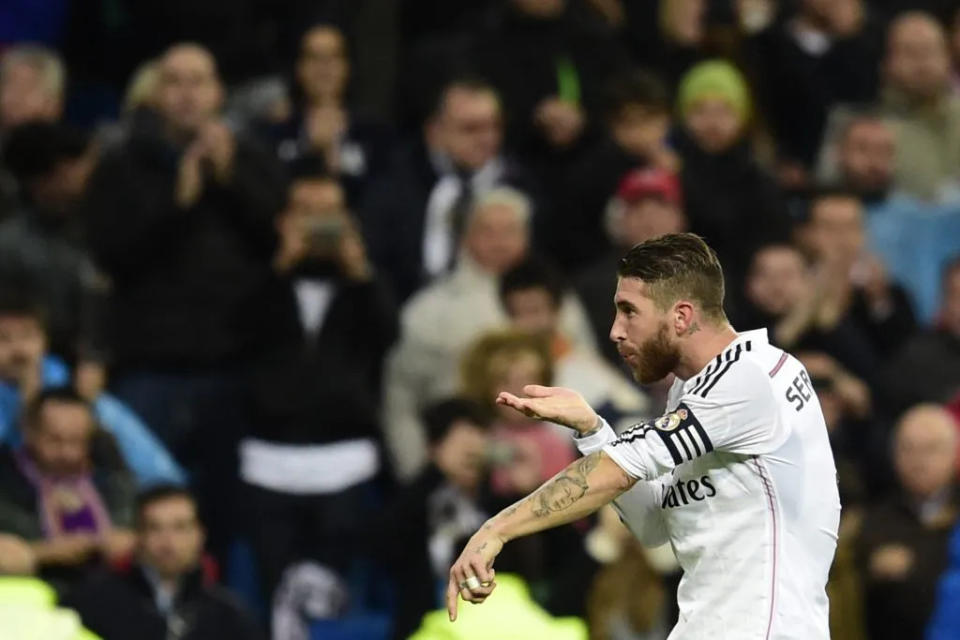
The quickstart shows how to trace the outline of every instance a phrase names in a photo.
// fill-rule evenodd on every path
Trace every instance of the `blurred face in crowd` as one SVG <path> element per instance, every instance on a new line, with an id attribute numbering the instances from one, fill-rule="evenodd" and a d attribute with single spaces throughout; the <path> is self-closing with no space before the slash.
<path id="1" fill-rule="evenodd" d="M 566 0 L 511 0 L 519 11 L 529 16 L 544 19 L 556 17 L 562 14 L 566 5 Z"/>
<path id="2" fill-rule="evenodd" d="M 458 487 L 469 492 L 478 488 L 483 476 L 486 464 L 486 453 L 489 443 L 489 437 L 486 429 L 467 419 L 457 419 L 451 426 L 446 436 L 431 448 L 431 458 L 448 479 Z"/>
<path id="3" fill-rule="evenodd" d="M 25 62 L 6 64 L 0 79 L 0 129 L 8 129 L 27 122 L 34 121 L 56 122 L 61 116 L 63 104 L 61 93 L 50 86 L 41 69 Z"/>
<path id="4" fill-rule="evenodd" d="M 712 154 L 718 154 L 727 150 L 736 144 L 740 138 L 743 123 L 735 108 L 728 101 L 718 97 L 705 97 L 698 100 L 691 105 L 685 117 L 685 126 L 703 151 Z"/>
<path id="5" fill-rule="evenodd" d="M 41 409 L 35 423 L 27 426 L 25 430 L 25 441 L 35 463 L 44 473 L 56 476 L 65 476 L 85 472 L 89 467 L 90 441 L 94 432 L 94 420 L 89 407 L 80 403 L 55 400 L 47 400 Z"/>
<path id="6" fill-rule="evenodd" d="M 29 373 L 37 371 L 46 349 L 46 339 L 44 331 L 39 321 L 27 315 L 14 315 L 0 315 L 0 379 L 16 383 Z"/>
<path id="7" fill-rule="evenodd" d="M 349 61 L 347 57 L 345 39 L 339 30 L 330 26 L 320 26 L 309 30 L 302 39 L 300 55 L 297 66 L 297 79 L 308 101 L 315 104 L 331 103 L 339 103 L 343 96 L 349 75 Z"/>
<path id="8" fill-rule="evenodd" d="M 559 319 L 559 308 L 557 302 L 546 287 L 531 287 L 526 289 L 517 289 L 508 293 L 505 297 L 504 304 L 513 325 L 522 331 L 533 334 L 552 335 L 556 330 Z"/>
<path id="9" fill-rule="evenodd" d="M 610 122 L 611 135 L 618 146 L 636 156 L 644 157 L 652 154 L 661 148 L 669 130 L 670 124 L 670 117 L 666 112 L 653 109 L 644 105 L 625 105 Z"/>
<path id="10" fill-rule="evenodd" d="M 141 562 L 155 571 L 163 578 L 169 580 L 176 579 L 198 566 L 202 554 L 205 537 L 203 529 L 199 522 L 195 504 L 189 499 L 183 496 L 171 496 L 145 504 L 140 517 L 138 534 L 138 555 Z"/>
<path id="11" fill-rule="evenodd" d="M 345 197 L 342 187 L 335 180 L 323 179 L 301 179 L 295 181 L 290 188 L 287 206 L 277 218 L 277 231 L 282 238 L 304 238 L 310 246 L 311 254 L 324 254 L 325 258 L 336 247 L 324 245 L 335 245 L 337 240 L 336 233 L 337 229 L 342 230 L 350 221 L 346 208 Z M 318 230 L 322 228 L 327 229 L 326 234 Z"/>
<path id="12" fill-rule="evenodd" d="M 955 336 L 960 337 L 960 264 L 950 270 L 946 276 L 944 282 L 943 301 L 941 305 L 940 316 L 940 321 L 946 330 Z"/>
<path id="13" fill-rule="evenodd" d="M 862 119 L 851 123 L 841 143 L 839 151 L 839 165 L 845 183 L 852 189 L 861 194 L 881 194 L 888 189 L 893 176 L 896 147 L 894 133 L 888 125 L 879 119 Z"/>
<path id="14" fill-rule="evenodd" d="M 669 233 L 676 233 L 684 231 L 686 227 L 685 216 L 677 205 L 665 199 L 657 197 L 645 197 L 631 203 L 623 202 L 622 207 L 615 215 L 614 225 L 614 235 L 618 240 L 618 244 L 624 247 L 631 247 L 644 241 Z"/>
<path id="15" fill-rule="evenodd" d="M 831 196 L 820 198 L 811 204 L 810 220 L 802 233 L 804 241 L 817 259 L 833 265 L 852 264 L 859 256 L 865 242 L 862 215 L 862 206 L 856 198 L 844 196 Z"/>
<path id="16" fill-rule="evenodd" d="M 706 2 L 702 0 L 662 0 L 660 4 L 661 8 L 661 29 L 669 39 L 677 43 L 690 46 L 694 46 L 700 43 L 703 39 L 705 32 Z"/>
<path id="17" fill-rule="evenodd" d="M 513 207 L 498 203 L 484 206 L 475 210 L 469 221 L 463 241 L 464 247 L 473 260 L 484 270 L 491 274 L 499 276 L 517 264 L 525 255 L 528 249 L 528 230 L 525 222 Z"/>
<path id="18" fill-rule="evenodd" d="M 442 107 L 427 127 L 428 144 L 434 149 L 446 154 L 456 166 L 472 172 L 479 169 L 499 154 L 502 137 L 500 104 L 495 94 L 490 91 L 456 86 L 447 91 Z"/>
<path id="19" fill-rule="evenodd" d="M 902 91 L 915 100 L 927 100 L 938 97 L 944 93 L 948 87 L 950 64 L 947 42 L 943 29 L 933 18 L 923 13 L 916 12 L 906 14 L 893 22 L 888 33 L 887 53 L 885 63 L 886 75 L 891 85 Z"/>
<path id="20" fill-rule="evenodd" d="M 786 245 L 763 248 L 755 255 L 746 282 L 746 294 L 749 301 L 764 313 L 777 317 L 784 315 L 798 304 L 806 291 L 808 280 L 808 270 L 804 259 L 798 250 Z"/>
<path id="21" fill-rule="evenodd" d="M 901 484 L 906 491 L 918 498 L 928 498 L 951 484 L 955 475 L 955 463 L 957 439 L 957 428 L 950 414 L 936 405 L 922 405 L 912 409 L 901 419 L 896 431 L 894 449 L 894 464 Z"/>
<path id="22" fill-rule="evenodd" d="M 184 44 L 172 47 L 160 60 L 156 102 L 158 110 L 178 134 L 193 134 L 217 115 L 222 104 L 223 92 L 213 57 L 207 50 L 195 45 Z"/>

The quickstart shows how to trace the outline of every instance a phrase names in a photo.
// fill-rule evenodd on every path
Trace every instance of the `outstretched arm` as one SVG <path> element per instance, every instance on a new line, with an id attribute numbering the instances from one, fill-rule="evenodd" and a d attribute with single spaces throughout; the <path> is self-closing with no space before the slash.
<path id="1" fill-rule="evenodd" d="M 451 567 L 447 593 L 447 602 L 450 619 L 456 620 L 459 593 L 466 600 L 477 603 L 486 599 L 495 586 L 494 580 L 493 561 L 505 543 L 510 540 L 581 519 L 613 500 L 632 486 L 636 481 L 601 450 L 576 461 L 528 496 L 491 518 L 470 540 L 456 563 Z"/>

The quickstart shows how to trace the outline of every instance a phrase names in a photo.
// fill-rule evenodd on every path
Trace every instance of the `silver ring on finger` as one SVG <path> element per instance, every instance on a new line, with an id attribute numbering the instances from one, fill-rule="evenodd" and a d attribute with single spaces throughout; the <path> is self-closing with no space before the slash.
<path id="1" fill-rule="evenodd" d="M 471 590 L 478 589 L 481 587 L 481 583 L 479 579 L 475 576 L 469 576 L 465 581 L 460 583 L 460 588 L 463 589 L 465 588 Z"/>

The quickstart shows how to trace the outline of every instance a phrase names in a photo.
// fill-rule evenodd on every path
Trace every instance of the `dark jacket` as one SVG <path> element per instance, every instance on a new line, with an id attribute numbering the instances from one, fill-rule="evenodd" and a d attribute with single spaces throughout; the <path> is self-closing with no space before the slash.
<path id="1" fill-rule="evenodd" d="M 623 366 L 624 362 L 617 349 L 616 345 L 609 337 L 615 313 L 613 302 L 617 286 L 617 273 L 619 261 L 626 250 L 611 249 L 601 259 L 579 275 L 576 280 L 576 292 L 585 309 L 602 355 L 612 364 L 618 368 Z"/>
<path id="2" fill-rule="evenodd" d="M 74 211 L 65 218 L 42 214 L 35 210 L 25 208 L 0 224 L 0 284 L 35 292 L 46 311 L 47 329 L 52 352 L 72 362 L 78 357 L 101 359 L 105 357 L 105 337 L 103 333 L 103 316 L 108 292 L 105 280 L 95 269 L 93 259 L 84 242 L 82 226 Z"/>
<path id="3" fill-rule="evenodd" d="M 773 179 L 756 163 L 748 142 L 742 142 L 725 152 L 718 154 L 709 154 L 702 151 L 691 138 L 682 132 L 677 135 L 678 149 L 683 160 L 682 183 L 686 213 L 691 231 L 700 234 L 718 254 L 728 283 L 742 282 L 753 250 L 766 241 L 788 239 L 789 227 L 785 203 Z"/>
<path id="4" fill-rule="evenodd" d="M 826 52 L 819 56 L 814 56 L 801 49 L 791 32 L 790 22 L 781 22 L 746 40 L 746 59 L 751 65 L 758 81 L 759 97 L 783 156 L 811 167 L 816 157 L 830 108 L 838 103 L 868 103 L 876 97 L 881 58 L 883 53 L 883 25 L 868 12 L 863 26 L 857 34 L 833 41 Z"/>
<path id="5" fill-rule="evenodd" d="M 182 150 L 171 145 L 161 134 L 160 124 L 146 114 L 124 141 L 106 151 L 91 180 L 89 199 L 89 240 L 98 261 L 113 280 L 114 292 L 110 324 L 117 367 L 170 369 L 225 366 L 241 357 L 252 339 L 247 321 L 252 299 L 267 278 L 274 244 L 273 217 L 283 205 L 285 194 L 279 166 L 269 153 L 260 150 L 238 135 L 231 182 L 222 186 L 208 177 L 200 201 L 185 211 L 173 201 Z"/>
<path id="6" fill-rule="evenodd" d="M 256 623 L 225 589 L 204 583 L 202 572 L 198 569 L 184 576 L 170 613 L 165 616 L 156 606 L 153 587 L 140 567 L 135 566 L 124 573 L 99 572 L 74 591 L 64 604 L 78 612 L 85 626 L 105 640 L 168 640 L 172 637 L 178 640 L 258 640 L 265 637 Z"/>
<path id="7" fill-rule="evenodd" d="M 865 613 L 870 640 L 880 640 L 924 637 L 924 631 L 934 608 L 936 590 L 940 576 L 947 566 L 949 541 L 953 525 L 956 520 L 957 503 L 955 499 L 946 507 L 948 514 L 937 524 L 923 525 L 914 506 L 903 496 L 896 496 L 866 512 L 857 549 L 864 581 Z M 870 570 L 870 559 L 874 553 L 888 546 L 902 546 L 909 550 L 912 557 L 909 568 L 900 579 L 892 579 L 875 576 Z"/>
<path id="8" fill-rule="evenodd" d="M 316 444 L 356 438 L 378 437 L 381 371 L 384 356 L 397 335 L 397 314 L 390 297 L 377 281 L 356 283 L 337 278 L 329 279 L 335 290 L 319 332 L 315 339 L 306 334 L 301 322 L 293 278 L 273 278 L 258 303 L 261 350 L 255 361 L 251 383 L 254 414 L 253 436 L 269 441 Z"/>
<path id="9" fill-rule="evenodd" d="M 945 403 L 960 391 L 960 338 L 944 330 L 930 330 L 913 337 L 884 369 L 883 375 L 884 399 L 892 415 L 897 415 L 917 403 L 924 402 Z"/>

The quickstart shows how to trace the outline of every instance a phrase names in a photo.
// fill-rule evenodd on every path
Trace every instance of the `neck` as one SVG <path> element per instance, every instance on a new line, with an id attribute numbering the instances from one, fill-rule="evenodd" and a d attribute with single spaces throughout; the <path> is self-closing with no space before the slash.
<path id="1" fill-rule="evenodd" d="M 685 338 L 686 344 L 682 350 L 680 361 L 673 372 L 678 378 L 686 380 L 694 376 L 736 339 L 737 335 L 733 328 L 724 320 L 718 325 L 700 323 L 701 327 L 692 334 Z"/>

